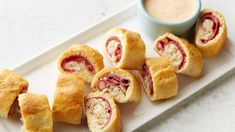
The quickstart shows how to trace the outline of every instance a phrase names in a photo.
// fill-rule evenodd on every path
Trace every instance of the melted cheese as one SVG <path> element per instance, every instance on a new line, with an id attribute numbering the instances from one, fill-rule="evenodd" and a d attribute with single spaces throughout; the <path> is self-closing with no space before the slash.
<path id="1" fill-rule="evenodd" d="M 72 69 L 76 71 L 80 71 L 86 69 L 85 64 L 83 63 L 78 63 L 74 61 L 71 61 L 65 64 L 65 69 Z"/>
<path id="2" fill-rule="evenodd" d="M 121 86 L 114 86 L 106 85 L 105 88 L 103 88 L 102 92 L 107 92 L 111 94 L 111 96 L 115 98 L 116 99 L 124 99 L 125 98 L 125 94 L 122 92 L 126 92 L 125 88 L 124 88 Z"/>
<path id="3" fill-rule="evenodd" d="M 108 45 L 107 44 L 107 49 L 109 53 L 113 55 L 115 51 L 116 47 L 118 44 L 118 42 L 116 41 L 110 41 Z"/>
<path id="4" fill-rule="evenodd" d="M 92 99 L 92 102 L 87 102 L 92 104 L 87 104 L 90 105 L 90 109 L 89 110 L 92 114 L 93 125 L 101 128 L 102 127 L 103 127 L 109 118 L 110 115 L 109 114 L 107 111 L 108 108 L 109 110 L 109 105 L 105 102 L 100 99 Z"/>
<path id="5" fill-rule="evenodd" d="M 116 56 L 114 55 L 115 51 L 115 50 L 117 47 L 119 43 L 120 42 L 118 42 L 114 40 L 112 42 L 111 40 L 107 46 L 107 50 L 109 51 L 106 51 L 110 54 L 111 54 L 112 61 L 114 62 L 115 59 L 116 61 Z"/>
<path id="6" fill-rule="evenodd" d="M 210 38 L 213 34 L 213 29 L 212 31 L 213 23 L 211 20 L 206 19 L 199 28 L 198 32 L 200 39 L 205 39 L 206 40 Z"/>
<path id="7" fill-rule="evenodd" d="M 71 61 L 67 63 L 66 62 L 65 67 L 66 69 L 70 69 L 75 70 L 75 72 L 81 75 L 86 75 L 86 77 L 88 80 L 92 80 L 92 79 L 94 75 L 89 71 L 88 71 L 84 62 L 80 63 L 78 63 L 74 61 Z"/>
<path id="8" fill-rule="evenodd" d="M 178 49 L 174 44 L 173 44 L 170 43 L 166 45 L 164 49 L 164 53 L 163 51 L 164 56 L 165 56 L 169 59 L 171 60 L 173 66 L 176 68 L 179 66 L 183 58 L 182 59 L 182 55 L 181 53 Z"/>
<path id="9" fill-rule="evenodd" d="M 144 88 L 145 88 L 147 93 L 150 93 L 149 83 L 150 83 L 148 79 L 145 77 L 143 77 L 143 81 L 145 86 Z"/>

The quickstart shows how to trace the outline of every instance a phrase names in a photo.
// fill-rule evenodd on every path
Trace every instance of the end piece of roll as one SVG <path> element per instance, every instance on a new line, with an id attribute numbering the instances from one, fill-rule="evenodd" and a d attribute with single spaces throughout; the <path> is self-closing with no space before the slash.
<path id="1" fill-rule="evenodd" d="M 224 16 L 220 13 L 214 10 L 210 9 L 203 9 L 200 14 L 199 18 L 196 25 L 196 33 L 195 42 L 197 47 L 202 53 L 204 57 L 211 57 L 217 54 L 221 50 L 225 43 L 227 36 L 227 30 L 225 21 Z"/>

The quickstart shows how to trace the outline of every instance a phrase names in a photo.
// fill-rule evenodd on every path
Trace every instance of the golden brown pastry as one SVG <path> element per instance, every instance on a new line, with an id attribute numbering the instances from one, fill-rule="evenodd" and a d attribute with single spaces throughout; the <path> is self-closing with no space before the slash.
<path id="1" fill-rule="evenodd" d="M 72 46 L 61 54 L 58 61 L 58 68 L 61 72 L 72 73 L 77 74 L 84 78 L 85 81 L 87 82 L 91 82 L 94 75 L 104 67 L 104 64 L 102 55 L 96 50 L 86 45 L 82 44 L 78 44 Z"/>
<path id="2" fill-rule="evenodd" d="M 140 100 L 141 96 L 141 90 L 138 82 L 134 76 L 128 71 L 120 68 L 110 67 L 106 67 L 96 74 L 92 81 L 91 86 L 92 90 L 95 91 L 100 91 L 106 93 L 110 93 L 114 98 L 115 102 L 122 103 L 133 102 L 137 102 Z"/>
<path id="3" fill-rule="evenodd" d="M 120 132 L 121 130 L 121 120 L 120 113 L 118 107 L 114 102 L 113 98 L 107 93 L 97 92 L 96 92 L 88 94 L 85 98 L 85 107 L 87 120 L 89 129 L 93 132 Z"/>
<path id="4" fill-rule="evenodd" d="M 174 68 L 177 73 L 181 73 L 190 76 L 200 76 L 201 74 L 203 63 L 203 59 L 202 55 L 198 49 L 191 44 L 186 40 L 178 37 L 170 33 L 167 33 L 157 38 L 155 42 L 154 49 L 159 55 L 168 58 L 171 62 L 171 63 L 174 67 Z"/>
<path id="5" fill-rule="evenodd" d="M 115 66 L 125 69 L 141 69 L 141 67 L 143 64 L 145 60 L 145 45 L 143 41 L 138 33 L 129 31 L 124 29 L 118 28 L 113 28 L 106 33 L 104 41 L 105 44 L 104 45 L 105 52 L 108 57 Z"/>
<path id="6" fill-rule="evenodd" d="M 144 87 L 145 92 L 149 99 L 152 101 L 163 99 L 167 99 L 176 95 L 177 95 L 178 89 L 178 84 L 176 75 L 174 69 L 171 65 L 169 60 L 163 57 L 157 57 L 155 58 L 148 58 L 147 57 L 146 62 L 143 66 L 142 71 L 141 69 L 142 80 Z"/>
<path id="7" fill-rule="evenodd" d="M 53 125 L 52 116 L 50 108 L 47 97 L 46 95 L 35 94 L 29 93 L 22 93 L 24 94 L 20 94 L 18 100 L 19 100 L 19 104 L 22 116 L 23 124 L 22 128 L 24 132 L 52 132 L 53 130 Z"/>
<path id="8" fill-rule="evenodd" d="M 19 94 L 22 93 L 26 92 L 28 88 L 28 82 L 23 78 L 12 71 L 8 70 L 9 69 L 5 69 L 0 71 L 0 117 L 6 118 L 10 117 L 15 118 L 15 116 L 19 117 L 20 115 L 19 111 L 18 110 L 18 101 L 17 99 Z"/>
<path id="9" fill-rule="evenodd" d="M 80 124 L 82 116 L 82 112 L 84 105 L 84 88 L 85 86 L 83 78 L 82 78 L 78 75 L 72 74 L 68 74 L 64 73 L 60 75 L 57 81 L 57 84 L 54 99 L 52 110 L 53 119 L 55 122 L 58 121 L 74 124 Z"/>
<path id="10" fill-rule="evenodd" d="M 201 11 L 199 18 L 197 22 L 196 29 L 196 35 L 195 40 L 197 48 L 201 51 L 204 57 L 210 57 L 215 55 L 220 51 L 224 44 L 226 40 L 227 32 L 225 20 L 223 16 L 223 15 L 216 11 L 211 9 L 205 9 Z"/>

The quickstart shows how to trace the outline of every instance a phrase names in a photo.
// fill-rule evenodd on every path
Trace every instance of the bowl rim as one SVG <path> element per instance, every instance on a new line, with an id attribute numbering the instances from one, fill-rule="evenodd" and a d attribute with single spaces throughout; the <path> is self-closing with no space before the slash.
<path id="1" fill-rule="evenodd" d="M 198 17 L 199 14 L 201 9 L 201 0 L 194 0 L 195 2 L 196 7 L 194 11 L 190 17 L 184 20 L 180 21 L 171 22 L 167 22 L 163 21 L 151 16 L 146 9 L 144 5 L 144 1 L 146 0 L 139 0 L 139 7 L 141 12 L 145 17 L 154 22 L 158 24 L 164 25 L 167 26 L 172 26 L 185 24 L 189 22 Z"/>

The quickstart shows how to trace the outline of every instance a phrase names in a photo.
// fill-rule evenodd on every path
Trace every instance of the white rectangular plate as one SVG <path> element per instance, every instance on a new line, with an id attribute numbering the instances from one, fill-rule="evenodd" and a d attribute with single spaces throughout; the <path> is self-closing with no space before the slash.
<path id="1" fill-rule="evenodd" d="M 29 92 L 44 94 L 48 96 L 50 104 L 52 104 L 56 81 L 59 73 L 57 69 L 57 65 L 56 62 L 59 55 L 66 49 L 75 43 L 85 43 L 98 50 L 104 55 L 104 60 L 106 65 L 110 65 L 110 63 L 107 59 L 103 53 L 102 48 L 102 40 L 105 32 L 109 29 L 113 27 L 121 27 L 126 28 L 130 30 L 139 32 L 146 44 L 147 48 L 147 57 L 156 57 L 157 55 L 153 50 L 153 40 L 140 30 L 138 26 L 138 20 L 136 14 L 136 5 L 131 6 L 100 22 L 94 25 L 68 40 L 44 52 L 40 55 L 30 60 L 15 68 L 14 71 L 24 76 L 29 82 Z M 145 95 L 142 91 L 142 99 L 139 105 L 133 104 L 125 104 L 119 105 L 120 107 L 123 127 L 123 131 L 132 131 L 136 129 L 149 121 L 163 113 L 184 100 L 193 94 L 197 92 L 223 75 L 235 67 L 235 60 L 234 56 L 235 50 L 234 46 L 228 41 L 226 45 L 222 51 L 216 56 L 212 58 L 205 60 L 203 70 L 203 76 L 200 78 L 194 78 L 178 75 L 178 78 L 180 87 L 179 94 L 175 97 L 169 100 L 164 101 L 160 102 L 150 102 Z M 60 123 L 55 123 L 54 128 L 54 132 L 67 132 L 88 131 L 87 126 L 84 120 L 81 125 L 71 125 Z M 11 121 L 3 119 L 0 119 L 0 130 L 3 131 L 17 132 L 21 130 L 22 123 L 19 121 Z"/>

